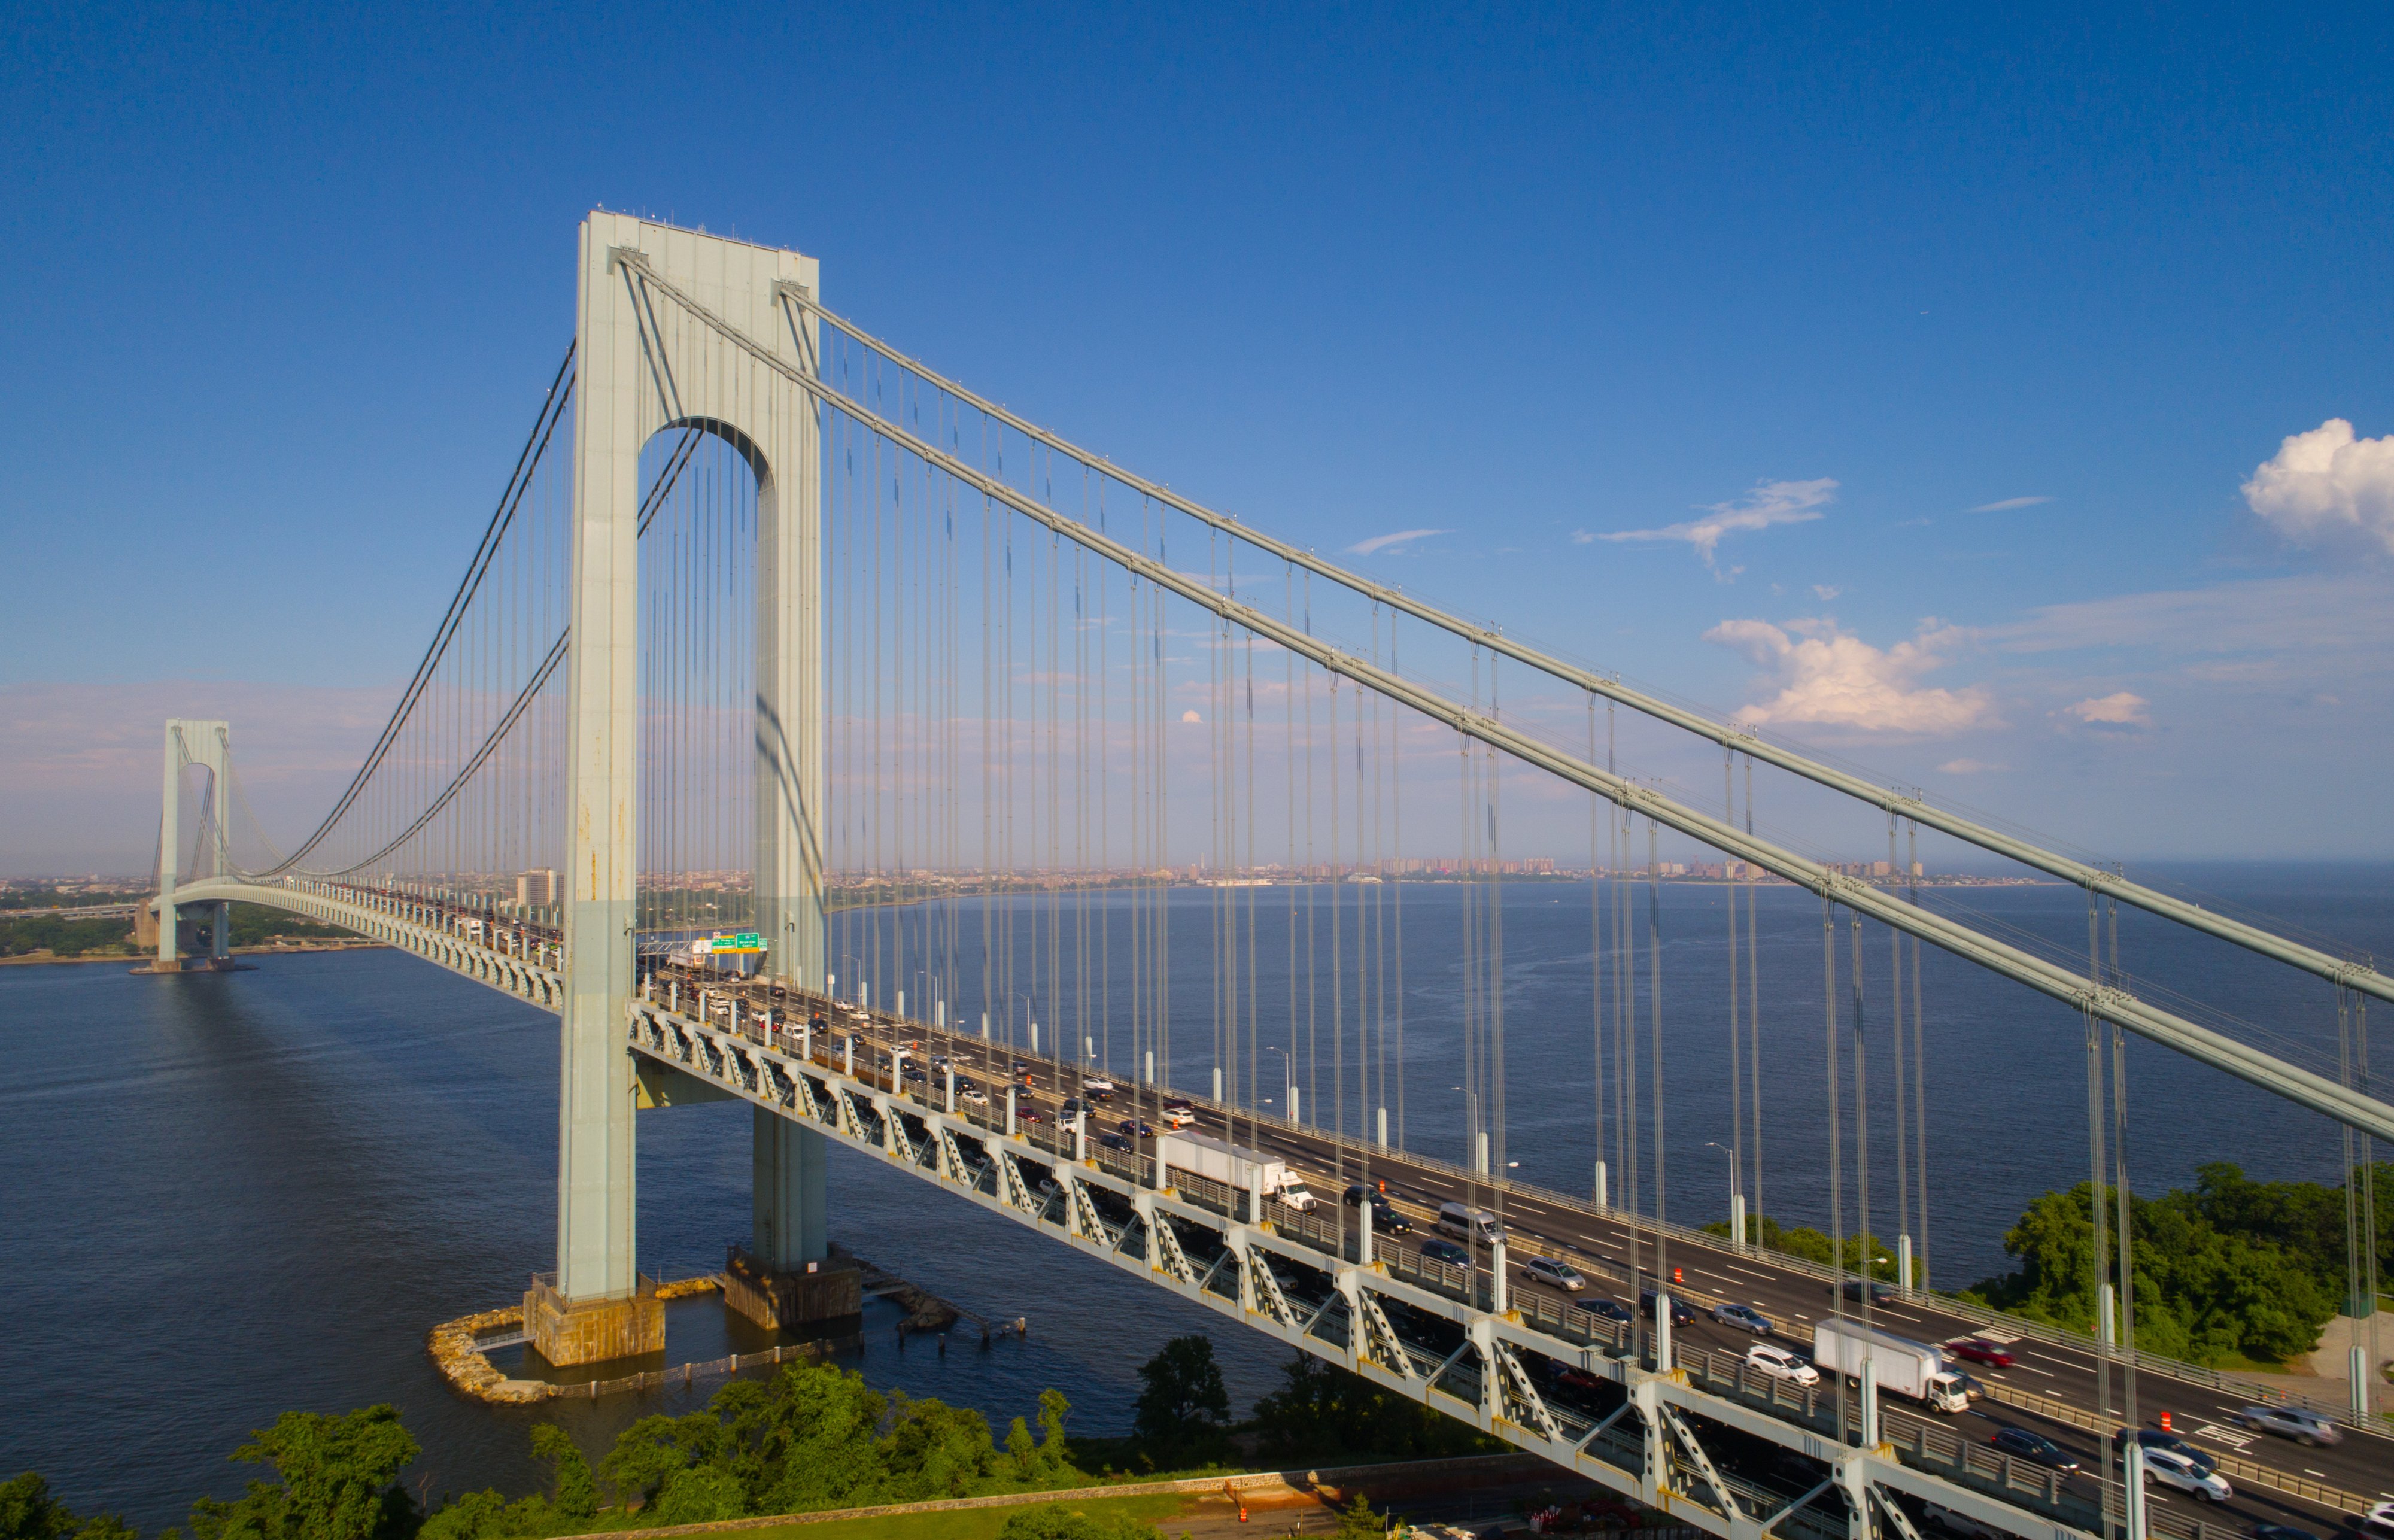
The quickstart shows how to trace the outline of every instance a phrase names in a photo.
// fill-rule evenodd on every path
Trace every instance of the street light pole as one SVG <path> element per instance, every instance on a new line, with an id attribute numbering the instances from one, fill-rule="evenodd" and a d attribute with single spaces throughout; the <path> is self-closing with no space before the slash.
<path id="1" fill-rule="evenodd" d="M 1743 1195 L 1739 1189 L 1740 1158 L 1737 1150 L 1708 1140 L 1704 1146 L 1719 1151 L 1727 1157 L 1728 1172 L 1730 1227 L 1733 1251 L 1743 1252 L 1746 1246 L 1746 1229 Z"/>

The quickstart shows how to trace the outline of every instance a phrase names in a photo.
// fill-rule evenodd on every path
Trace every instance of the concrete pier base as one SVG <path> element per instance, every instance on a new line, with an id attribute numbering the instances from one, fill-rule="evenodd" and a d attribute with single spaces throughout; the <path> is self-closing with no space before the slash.
<path id="1" fill-rule="evenodd" d="M 664 1310 L 653 1279 L 639 1277 L 636 1293 L 629 1296 L 570 1302 L 545 1278 L 535 1277 L 524 1298 L 523 1323 L 531 1347 L 551 1365 L 559 1366 L 612 1361 L 663 1351 L 664 1345 Z"/>
<path id="2" fill-rule="evenodd" d="M 830 1338 L 856 1336 L 862 1331 L 862 1282 L 861 1272 L 852 1259 L 835 1257 L 784 1271 L 769 1268 L 743 1247 L 729 1249 L 723 1284 L 726 1305 L 762 1328 Z"/>

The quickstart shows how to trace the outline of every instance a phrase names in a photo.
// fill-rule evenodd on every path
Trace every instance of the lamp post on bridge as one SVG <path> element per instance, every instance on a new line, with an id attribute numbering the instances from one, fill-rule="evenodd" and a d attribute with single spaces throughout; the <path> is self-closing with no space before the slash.
<path id="1" fill-rule="evenodd" d="M 1743 1252 L 1746 1246 L 1746 1229 L 1743 1198 L 1739 1187 L 1740 1155 L 1734 1148 L 1707 1139 L 1704 1146 L 1721 1152 L 1728 1160 L 1729 1204 L 1730 1231 L 1733 1250 Z"/>
<path id="2" fill-rule="evenodd" d="M 1264 1045 L 1264 1051 L 1278 1055 L 1283 1060 L 1283 1076 L 1288 1095 L 1287 1105 L 1288 1121 L 1294 1125 L 1301 1121 L 1299 1088 L 1295 1082 L 1293 1062 L 1285 1050 L 1272 1045 Z"/>

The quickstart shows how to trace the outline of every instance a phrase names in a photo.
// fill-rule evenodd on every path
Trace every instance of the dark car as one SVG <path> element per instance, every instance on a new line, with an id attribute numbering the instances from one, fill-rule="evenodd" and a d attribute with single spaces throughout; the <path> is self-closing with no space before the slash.
<path id="1" fill-rule="evenodd" d="M 1998 1430 L 1990 1440 L 1990 1444 L 1999 1451 L 2064 1474 L 2075 1473 L 2080 1468 L 2078 1461 L 2050 1440 L 2023 1428 L 2006 1428 Z"/>
<path id="2" fill-rule="evenodd" d="M 2314 1533 L 2292 1526 L 2270 1524 L 2262 1524 L 2255 1527 L 2251 1532 L 2252 1540 L 2321 1540 Z"/>
<path id="3" fill-rule="evenodd" d="M 1670 1300 L 1671 1323 L 1675 1326 L 1694 1324 L 1698 1319 L 1695 1310 L 1684 1300 L 1675 1296 Z M 1639 1292 L 1639 1313 L 1651 1317 L 1655 1313 L 1656 1291 L 1650 1289 Z"/>
<path id="4" fill-rule="evenodd" d="M 1370 1191 L 1361 1182 L 1348 1186 L 1343 1198 L 1348 1207 L 1359 1207 L 1368 1194 L 1371 1205 L 1372 1227 L 1375 1233 L 1389 1235 L 1404 1235 L 1411 1232 L 1411 1223 L 1390 1204 L 1385 1197 L 1375 1191 Z"/>
<path id="5" fill-rule="evenodd" d="M 1059 1110 L 1059 1116 L 1068 1121 L 1084 1111 L 1084 1104 L 1079 1098 L 1072 1098 L 1063 1101 Z"/>
<path id="6" fill-rule="evenodd" d="M 1156 1131 L 1151 1125 L 1138 1119 L 1125 1119 L 1118 1124 L 1116 1131 L 1122 1135 L 1134 1139 L 1152 1139 Z"/>
<path id="7" fill-rule="evenodd" d="M 1441 1239 L 1424 1240 L 1420 1247 L 1420 1256 L 1425 1259 L 1460 1267 L 1470 1267 L 1472 1262 L 1471 1254 L 1459 1244 Z"/>
<path id="8" fill-rule="evenodd" d="M 1160 1105 L 1164 1111 L 1194 1111 L 1194 1102 L 1187 1097 L 1174 1096 L 1164 1098 Z"/>
<path id="9" fill-rule="evenodd" d="M 1130 1139 L 1121 1135 L 1109 1133 L 1099 1136 L 1097 1142 L 1103 1148 L 1123 1152 L 1135 1152 L 1136 1147 Z"/>
<path id="10" fill-rule="evenodd" d="M 1868 1283 L 1870 1301 L 1874 1304 L 1892 1304 L 1898 1296 L 1891 1284 L 1874 1280 Z M 1863 1296 L 1864 1281 L 1857 1278 L 1846 1280 L 1843 1285 L 1844 1298 L 1860 1301 Z"/>
<path id="11" fill-rule="evenodd" d="M 2007 1368 L 2013 1366 L 2015 1360 L 2012 1354 L 2000 1345 L 1975 1337 L 1966 1337 L 1946 1343 L 1941 1350 L 1944 1354 L 1968 1362 L 1997 1368 Z"/>
<path id="12" fill-rule="evenodd" d="M 1596 1297 L 1579 1303 L 1578 1308 L 1599 1318 L 1615 1323 L 1628 1323 L 1633 1319 L 1630 1310 L 1619 1301 L 1609 1297 Z"/>
<path id="13" fill-rule="evenodd" d="M 1017 1112 L 1017 1120 L 1019 1124 L 1029 1125 L 1047 1125 L 1052 1122 L 1050 1116 L 1037 1108 L 1019 1107 Z"/>

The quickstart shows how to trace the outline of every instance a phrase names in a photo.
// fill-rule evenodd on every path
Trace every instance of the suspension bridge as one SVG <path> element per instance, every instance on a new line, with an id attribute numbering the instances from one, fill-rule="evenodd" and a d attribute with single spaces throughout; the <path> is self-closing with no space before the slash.
<path id="1" fill-rule="evenodd" d="M 1667 700 L 1379 583 L 1067 441 L 827 309 L 815 260 L 628 217 L 594 212 L 581 227 L 576 333 L 419 666 L 331 812 L 286 851 L 245 801 L 224 721 L 166 724 L 153 967 L 172 974 L 224 962 L 230 902 L 257 902 L 355 930 L 559 1017 L 557 1257 L 525 1295 L 526 1336 L 552 1365 L 601 1362 L 662 1348 L 664 1309 L 637 1264 L 634 1148 L 643 1111 L 729 1099 L 753 1106 L 753 1235 L 729 1260 L 733 1304 L 783 1331 L 853 1319 L 860 1293 L 830 1246 L 838 1146 L 1723 1536 L 1971 1533 L 2201 1536 L 2203 1512 L 2149 1481 L 2135 1428 L 2207 1426 L 2248 1520 L 2318 1524 L 2382 1496 L 2392 1450 L 2357 1345 L 2350 1402 L 2316 1406 L 2138 1349 L 2125 1039 L 2136 1036 L 2324 1120 L 2361 1191 L 2349 1202 L 2351 1300 L 2376 1299 L 2373 1145 L 2394 1123 L 2367 1079 L 2367 1006 L 2394 985 L 2349 948 L 2188 901 Z M 1941 955 L 2060 1012 L 2083 1049 L 2100 1328 L 2085 1337 L 1933 1295 L 1925 975 Z M 1592 1152 L 1585 1191 L 1553 1191 L 1511 1178 L 1506 883 L 1561 819 L 1584 828 L 1587 920 L 1570 1018 L 1513 1023 L 1586 1067 L 1550 1086 Z M 2332 1016 L 2340 1051 L 2325 1058 L 2122 963 L 2122 913 L 2273 969 L 2287 1009 Z M 1702 1031 L 1731 1119 L 1727 1232 L 1697 1231 L 1666 1155 L 1664 1046 Z M 1923 891 L 1922 835 L 2085 891 L 2084 954 Z M 1809 1353 L 1816 1332 L 2009 1345 L 2042 1376 L 1896 1386 L 1884 1355 L 1808 1380 L 1745 1353 L 1755 1330 Z M 1665 992 L 1663 839 L 1715 853 L 1716 967 Z M 1827 1103 L 1825 1173 L 1774 1170 L 1779 1042 L 1817 1043 Z M 1767 1179 L 1820 1194 L 1832 1260 L 1817 1264 L 1756 1244 Z M 1760 949 L 1793 898 L 1817 909 L 1820 994 L 1794 999 Z M 2248 1400 L 2311 1415 L 2340 1442 L 2288 1459 L 2226 1428 Z M 1861 875 L 1815 843 L 1796 800 L 1813 797 L 1888 850 Z M 2074 1472 L 1988 1443 L 1987 1420 L 2042 1430 L 2085 1454 Z M 1408 1088 L 1427 1063 L 1460 1098 Z"/>

